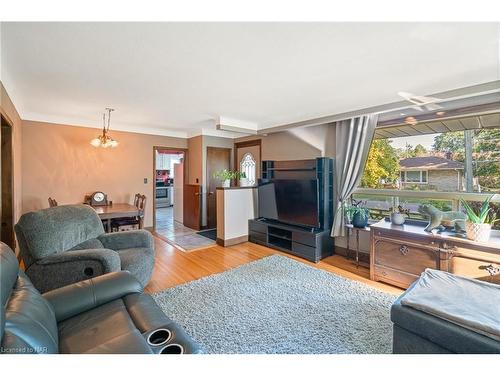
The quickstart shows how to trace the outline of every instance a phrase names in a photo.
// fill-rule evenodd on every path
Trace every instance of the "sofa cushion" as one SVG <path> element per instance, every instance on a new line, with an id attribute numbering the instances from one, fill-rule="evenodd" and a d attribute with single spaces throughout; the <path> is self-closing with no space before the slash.
<path id="1" fill-rule="evenodd" d="M 102 223 L 94 209 L 89 206 L 83 205 L 68 205 L 49 208 L 34 212 L 30 212 L 22 215 L 19 221 L 15 226 L 16 233 L 20 239 L 20 245 L 24 253 L 28 252 L 27 262 L 26 267 L 30 265 L 32 260 L 36 260 L 41 259 L 50 255 L 68 250 L 90 239 L 96 238 L 105 232 Z"/>
<path id="2" fill-rule="evenodd" d="M 108 344 L 115 347 L 116 343 L 115 340 L 121 337 L 120 343 L 125 347 L 122 340 L 126 337 L 130 338 L 130 345 L 137 346 L 136 341 L 141 341 L 145 342 L 144 338 L 141 336 L 129 314 L 122 299 L 117 299 L 83 313 L 59 323 L 60 353 L 85 353 L 91 351 L 95 353 L 98 347 L 105 348 Z M 139 333 L 140 338 L 135 334 L 127 336 L 128 334 L 134 332 Z"/>

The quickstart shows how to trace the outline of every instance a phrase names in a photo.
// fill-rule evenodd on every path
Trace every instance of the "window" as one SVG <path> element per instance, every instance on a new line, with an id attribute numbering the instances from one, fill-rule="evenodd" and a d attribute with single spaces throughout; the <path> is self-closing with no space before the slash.
<path id="1" fill-rule="evenodd" d="M 242 158 L 240 164 L 240 171 L 245 173 L 246 176 L 248 180 L 248 183 L 252 185 L 256 183 L 256 163 L 251 153 L 245 153 Z"/>
<path id="2" fill-rule="evenodd" d="M 500 122 L 498 125 L 488 128 L 466 130 L 442 133 L 425 134 L 413 136 L 374 139 L 371 145 L 360 187 L 375 189 L 419 190 L 443 192 L 459 192 L 500 193 Z"/>
<path id="3" fill-rule="evenodd" d="M 461 210 L 460 198 L 470 199 L 478 208 L 483 200 L 492 194 L 500 194 L 500 116 L 491 119 L 485 128 L 401 137 L 385 138 L 380 135 L 396 133 L 398 131 L 383 132 L 372 142 L 361 183 L 352 198 L 359 200 L 363 200 L 370 211 L 371 220 L 378 220 L 389 215 L 391 209 L 401 205 L 410 211 L 410 218 L 418 220 L 428 220 L 419 213 L 419 207 L 423 204 L 431 204 L 442 211 Z M 490 204 L 491 209 L 500 217 L 500 202 L 495 197 Z M 451 123 L 446 126 L 447 122 L 443 121 L 442 126 L 434 126 L 441 129 L 452 128 L 458 123 Z M 495 229 L 500 229 L 500 220 L 494 224 Z M 467 119 L 461 119 L 461 124 L 467 124 Z M 486 124 L 485 118 L 481 116 L 482 123 Z"/>
<path id="4" fill-rule="evenodd" d="M 406 183 L 427 183 L 427 171 L 401 171 L 401 182 Z"/>

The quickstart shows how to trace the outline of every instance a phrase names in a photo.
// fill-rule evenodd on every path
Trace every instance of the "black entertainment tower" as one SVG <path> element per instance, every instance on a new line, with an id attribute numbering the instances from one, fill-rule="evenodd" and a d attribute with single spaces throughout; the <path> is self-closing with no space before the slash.
<path id="1" fill-rule="evenodd" d="M 317 262 L 326 256 L 333 255 L 334 249 L 334 240 L 330 235 L 333 218 L 333 159 L 324 157 L 310 160 L 282 161 L 262 161 L 262 183 L 274 179 L 318 179 L 318 198 L 320 228 L 309 228 L 287 224 L 262 218 L 249 220 L 249 241 L 283 251 L 304 258 L 313 262 Z"/>

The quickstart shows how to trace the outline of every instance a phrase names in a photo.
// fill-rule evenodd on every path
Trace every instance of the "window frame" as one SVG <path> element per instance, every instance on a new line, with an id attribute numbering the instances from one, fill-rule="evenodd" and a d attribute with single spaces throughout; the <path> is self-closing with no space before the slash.
<path id="1" fill-rule="evenodd" d="M 239 170 L 246 173 L 247 172 L 246 168 L 243 168 L 243 164 L 248 162 L 248 158 L 249 156 L 251 162 L 254 164 L 249 167 L 253 168 L 253 176 L 252 180 L 248 174 L 246 177 L 249 183 L 253 185 L 256 184 L 258 176 L 257 175 L 257 163 L 252 153 L 251 152 L 248 152 L 244 153 L 240 161 L 239 162 Z"/>
<path id="2" fill-rule="evenodd" d="M 400 171 L 401 183 L 406 184 L 428 184 L 428 170 L 403 170 L 405 171 Z M 419 172 L 419 181 L 408 181 L 407 171 L 408 172 Z M 425 182 L 423 178 L 423 177 L 425 174 Z"/>

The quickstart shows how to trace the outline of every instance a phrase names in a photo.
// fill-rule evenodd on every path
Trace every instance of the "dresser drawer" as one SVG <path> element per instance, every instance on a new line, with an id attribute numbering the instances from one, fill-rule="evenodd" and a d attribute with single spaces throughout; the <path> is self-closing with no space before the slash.
<path id="1" fill-rule="evenodd" d="M 391 230 L 376 228 L 371 229 L 374 236 L 377 237 L 393 239 L 397 241 L 412 242 L 410 243 L 427 246 L 432 246 L 439 247 L 439 240 L 437 240 L 431 236 L 423 235 L 425 236 L 413 236 L 411 232 L 407 232 L 396 230 Z"/>
<path id="2" fill-rule="evenodd" d="M 262 244 L 266 244 L 267 242 L 267 235 L 263 233 L 252 231 L 250 231 L 249 234 L 249 241 L 252 242 Z"/>
<path id="3" fill-rule="evenodd" d="M 249 220 L 249 230 L 251 231 L 258 232 L 266 234 L 267 232 L 267 225 L 263 223 L 256 220 Z"/>
<path id="4" fill-rule="evenodd" d="M 375 280 L 383 281 L 388 283 L 392 285 L 395 285 L 402 288 L 408 288 L 419 276 L 400 271 L 395 270 L 387 267 L 379 266 L 375 266 Z"/>
<path id="5" fill-rule="evenodd" d="M 375 252 L 374 257 L 374 261 L 375 265 L 387 266 L 393 269 L 403 271 L 418 276 L 427 268 L 439 269 L 439 249 L 437 248 L 414 246 L 416 245 L 403 241 L 380 239 L 375 239 L 374 248 Z"/>
<path id="6" fill-rule="evenodd" d="M 297 231 L 292 233 L 292 241 L 300 243 L 309 246 L 315 247 L 316 245 L 316 234 L 308 232 L 301 232 Z"/>
<path id="7" fill-rule="evenodd" d="M 493 283 L 500 284 L 500 255 L 486 252 L 482 252 L 458 247 L 451 254 L 446 261 L 442 262 L 442 269 L 451 273 L 462 276 L 476 279 Z"/>
<path id="8" fill-rule="evenodd" d="M 308 246 L 296 242 L 292 242 L 292 249 L 293 253 L 314 262 L 318 262 L 320 258 L 317 256 L 316 252 L 316 248 Z"/>

